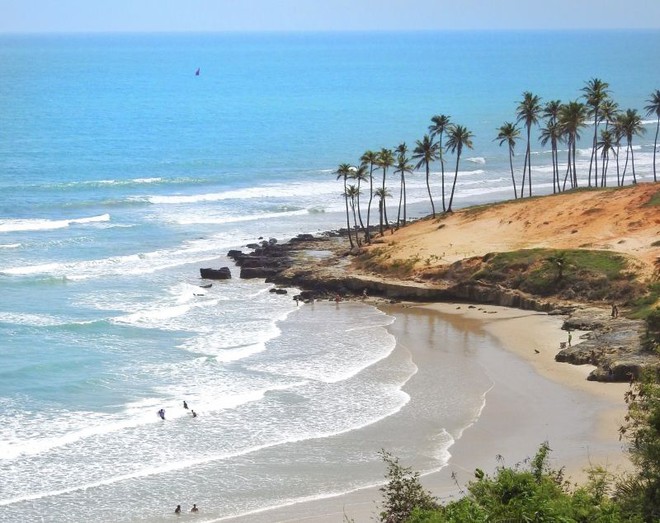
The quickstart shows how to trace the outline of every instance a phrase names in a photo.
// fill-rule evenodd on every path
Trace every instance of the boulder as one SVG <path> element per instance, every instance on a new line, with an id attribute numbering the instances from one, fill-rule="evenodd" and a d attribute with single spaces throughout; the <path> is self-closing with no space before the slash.
<path id="1" fill-rule="evenodd" d="M 222 280 L 231 279 L 231 272 L 229 267 L 223 267 L 219 269 L 207 268 L 200 268 L 200 272 L 201 278 L 205 279 Z"/>

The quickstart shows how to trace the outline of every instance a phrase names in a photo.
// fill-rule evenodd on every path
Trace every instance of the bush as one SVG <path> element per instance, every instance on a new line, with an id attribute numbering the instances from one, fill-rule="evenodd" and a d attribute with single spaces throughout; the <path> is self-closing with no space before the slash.
<path id="1" fill-rule="evenodd" d="M 379 489 L 384 495 L 383 509 L 380 514 L 380 521 L 384 523 L 405 523 L 415 507 L 421 510 L 433 509 L 438 506 L 433 496 L 420 485 L 418 472 L 413 472 L 410 468 L 400 466 L 399 460 L 383 449 L 380 453 L 387 466 L 387 473 L 388 483 Z"/>

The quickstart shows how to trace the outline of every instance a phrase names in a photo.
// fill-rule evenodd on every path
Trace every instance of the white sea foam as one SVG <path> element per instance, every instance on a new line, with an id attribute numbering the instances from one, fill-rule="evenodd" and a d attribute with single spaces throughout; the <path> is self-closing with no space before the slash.
<path id="1" fill-rule="evenodd" d="M 279 185 L 252 187 L 219 192 L 188 195 L 157 195 L 145 196 L 146 200 L 153 204 L 185 204 L 207 202 L 214 202 L 226 200 L 239 200 L 304 197 L 313 194 L 317 195 L 330 194 L 337 192 L 337 184 L 330 181 L 325 183 L 319 182 L 312 184 L 301 184 Z"/>
<path id="2" fill-rule="evenodd" d="M 484 157 L 470 157 L 465 159 L 468 161 L 472 163 L 483 165 L 486 164 L 486 161 Z"/>
<path id="3" fill-rule="evenodd" d="M 110 221 L 110 214 L 103 214 L 103 215 L 81 218 L 57 220 L 39 219 L 22 219 L 0 220 L 0 232 L 10 232 L 29 231 L 50 230 L 64 228 L 77 224 L 86 224 Z"/>
<path id="4" fill-rule="evenodd" d="M 0 312 L 0 323 L 31 326 L 53 326 L 68 323 L 63 319 L 48 315 L 44 315 L 24 313 Z"/>
<path id="5" fill-rule="evenodd" d="M 0 248 L 7 249 L 13 249 L 21 247 L 21 244 L 19 243 L 14 243 L 10 244 L 0 244 Z"/>

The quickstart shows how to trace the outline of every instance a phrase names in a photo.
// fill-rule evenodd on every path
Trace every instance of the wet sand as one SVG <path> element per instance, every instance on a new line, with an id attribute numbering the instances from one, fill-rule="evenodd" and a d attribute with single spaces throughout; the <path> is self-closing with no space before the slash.
<path id="1" fill-rule="evenodd" d="M 489 337 L 493 340 L 477 356 L 477 364 L 483 367 L 492 383 L 484 408 L 476 423 L 466 429 L 449 451 L 451 456 L 447 467 L 421 478 L 425 487 L 441 500 L 455 499 L 472 479 L 476 467 L 491 474 L 499 464 L 512 466 L 532 456 L 544 441 L 548 441 L 552 450 L 550 461 L 553 468 L 565 468 L 566 477 L 576 483 L 585 482 L 588 465 L 600 465 L 615 473 L 630 467 L 617 435 L 626 411 L 624 394 L 628 387 L 624 384 L 607 384 L 585 381 L 591 367 L 557 363 L 554 356 L 568 336 L 561 328 L 562 317 L 493 306 L 474 306 L 451 304 L 403 305 L 378 305 L 383 310 L 397 319 L 389 328 L 400 344 L 410 351 L 417 365 L 424 365 L 429 350 L 442 343 L 442 337 L 430 329 L 409 329 L 406 315 L 422 315 L 444 319 L 466 333 L 466 341 L 472 335 Z M 339 496 L 301 503 L 240 518 L 222 519 L 234 523 L 312 522 L 323 523 L 350 521 L 360 523 L 374 520 L 382 494 L 374 487 Z M 580 333 L 573 332 L 573 343 L 578 343 Z"/>

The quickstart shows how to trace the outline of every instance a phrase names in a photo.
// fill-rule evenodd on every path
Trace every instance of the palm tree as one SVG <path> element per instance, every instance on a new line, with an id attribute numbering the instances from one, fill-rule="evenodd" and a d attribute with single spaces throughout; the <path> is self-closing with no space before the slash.
<path id="1" fill-rule="evenodd" d="M 653 170 L 654 182 L 657 182 L 656 167 L 656 153 L 658 145 L 658 137 L 660 129 L 660 90 L 656 89 L 647 101 L 648 105 L 644 107 L 647 116 L 655 115 L 657 120 L 655 137 L 654 141 L 653 162 Z"/>
<path id="2" fill-rule="evenodd" d="M 598 157 L 597 152 L 598 126 L 601 118 L 600 109 L 605 100 L 608 98 L 608 90 L 609 84 L 597 78 L 591 78 L 582 89 L 586 103 L 589 109 L 589 116 L 593 116 L 594 120 L 594 130 L 591 155 L 588 176 L 588 186 L 591 187 L 591 176 L 592 164 L 595 166 L 594 171 L 594 184 L 598 187 Z"/>
<path id="3" fill-rule="evenodd" d="M 404 226 L 407 220 L 406 215 L 406 190 L 405 177 L 406 173 L 412 173 L 413 166 L 408 163 L 409 159 L 405 154 L 398 155 L 395 173 L 400 173 L 401 179 L 401 184 L 399 204 L 397 219 L 397 229 L 400 223 Z M 402 207 L 403 207 L 403 221 L 400 220 Z"/>
<path id="4" fill-rule="evenodd" d="M 443 134 L 449 127 L 451 123 L 449 116 L 442 114 L 444 115 L 434 115 L 431 119 L 432 123 L 428 128 L 431 140 L 438 136 L 438 142 L 437 153 L 440 160 L 441 168 L 441 189 L 443 212 L 445 211 L 445 175 L 444 166 L 443 143 Z"/>
<path id="5" fill-rule="evenodd" d="M 414 149 L 412 158 L 419 161 L 413 168 L 418 169 L 423 165 L 425 166 L 426 176 L 426 185 L 432 209 L 432 215 L 435 219 L 435 209 L 431 191 L 429 178 L 430 172 L 430 163 L 438 158 L 438 146 L 429 135 L 425 134 L 422 140 L 417 140 L 415 149 Z M 443 199 L 443 211 L 444 209 L 444 197 Z"/>
<path id="6" fill-rule="evenodd" d="M 580 130 L 586 125 L 587 111 L 586 105 L 577 101 L 573 101 L 561 106 L 558 116 L 558 121 L 563 135 L 567 135 L 568 153 L 568 160 L 567 173 L 564 182 L 564 188 L 566 183 L 566 178 L 571 174 L 571 187 L 574 188 L 578 186 L 576 167 L 576 144 L 580 137 Z"/>
<path id="7" fill-rule="evenodd" d="M 347 180 L 351 173 L 351 165 L 347 163 L 341 163 L 336 171 L 337 179 L 342 179 L 344 188 L 343 193 L 345 199 L 346 209 L 346 216 L 348 233 L 351 250 L 354 246 L 351 231 L 349 209 L 348 197 L 347 188 Z"/>
<path id="8" fill-rule="evenodd" d="M 597 143 L 597 147 L 601 152 L 601 156 L 603 160 L 603 168 L 601 178 L 601 187 L 607 186 L 607 173 L 609 162 L 609 153 L 615 153 L 615 143 L 616 139 L 614 133 L 608 129 L 602 129 L 600 141 Z"/>
<path id="9" fill-rule="evenodd" d="M 518 199 L 516 184 L 514 174 L 512 159 L 514 155 L 514 149 L 516 141 L 520 138 L 520 130 L 516 125 L 510 122 L 505 122 L 498 130 L 498 134 L 495 140 L 499 140 L 499 145 L 501 146 L 506 142 L 508 145 L 512 182 L 514 193 L 514 199 Z"/>
<path id="10" fill-rule="evenodd" d="M 383 224 L 386 217 L 384 218 L 385 203 L 385 199 L 391 196 L 389 190 L 381 188 L 377 188 L 374 194 L 378 199 L 379 203 L 379 218 L 380 216 L 379 224 L 379 228 L 381 236 L 384 234 Z"/>
<path id="11" fill-rule="evenodd" d="M 452 153 L 456 153 L 456 167 L 450 198 L 446 212 L 452 212 L 452 204 L 457 180 L 460 157 L 464 146 L 470 148 L 473 146 L 472 141 L 473 135 L 466 127 L 459 125 L 452 125 L 448 132 L 448 138 L 446 146 L 447 150 Z"/>
<path id="12" fill-rule="evenodd" d="M 539 115 L 541 111 L 541 98 L 528 91 L 523 93 L 523 99 L 519 104 L 517 110 L 517 123 L 524 121 L 527 133 L 527 144 L 524 163 L 522 184 L 521 189 L 521 198 L 523 195 L 527 169 L 529 172 L 529 196 L 531 197 L 532 193 L 531 170 L 531 126 L 537 124 Z"/>
<path id="13" fill-rule="evenodd" d="M 386 181 L 387 169 L 393 165 L 395 160 L 391 149 L 382 148 L 377 157 L 377 165 L 383 169 L 383 173 L 382 184 L 381 188 L 383 193 L 387 192 L 386 191 Z M 382 213 L 384 216 L 385 224 L 389 229 L 389 222 L 387 216 L 384 198 L 381 200 L 383 204 Z"/>
<path id="14" fill-rule="evenodd" d="M 358 227 L 356 211 L 356 201 L 359 197 L 359 189 L 354 185 L 348 185 L 347 189 L 345 194 L 346 200 L 350 202 L 350 206 L 352 210 L 356 241 L 359 248 L 360 242 L 358 235 Z M 351 235 L 350 228 L 349 229 L 349 239 Z"/>
<path id="15" fill-rule="evenodd" d="M 634 155 L 632 144 L 632 140 L 635 135 L 639 136 L 645 133 L 646 130 L 642 124 L 641 118 L 636 109 L 629 109 L 621 116 L 622 129 L 627 143 L 626 158 L 626 162 L 621 180 L 621 185 L 624 184 L 628 161 L 628 155 L 630 155 L 633 177 L 633 184 L 637 183 L 635 170 Z"/>
<path id="16" fill-rule="evenodd" d="M 373 169 L 377 162 L 377 153 L 368 149 L 361 157 L 361 165 L 369 165 L 369 178 L 370 186 L 369 199 L 367 213 L 367 219 L 365 237 L 365 239 L 369 244 L 370 240 L 370 214 L 372 202 L 374 194 L 373 185 Z"/>
<path id="17" fill-rule="evenodd" d="M 550 140 L 551 146 L 551 153 L 553 165 L 553 192 L 560 192 L 558 151 L 557 146 L 561 139 L 561 130 L 557 122 L 559 111 L 562 104 L 560 100 L 553 100 L 546 103 L 543 109 L 543 116 L 546 120 L 546 127 L 541 130 L 540 140 L 544 147 Z"/>

